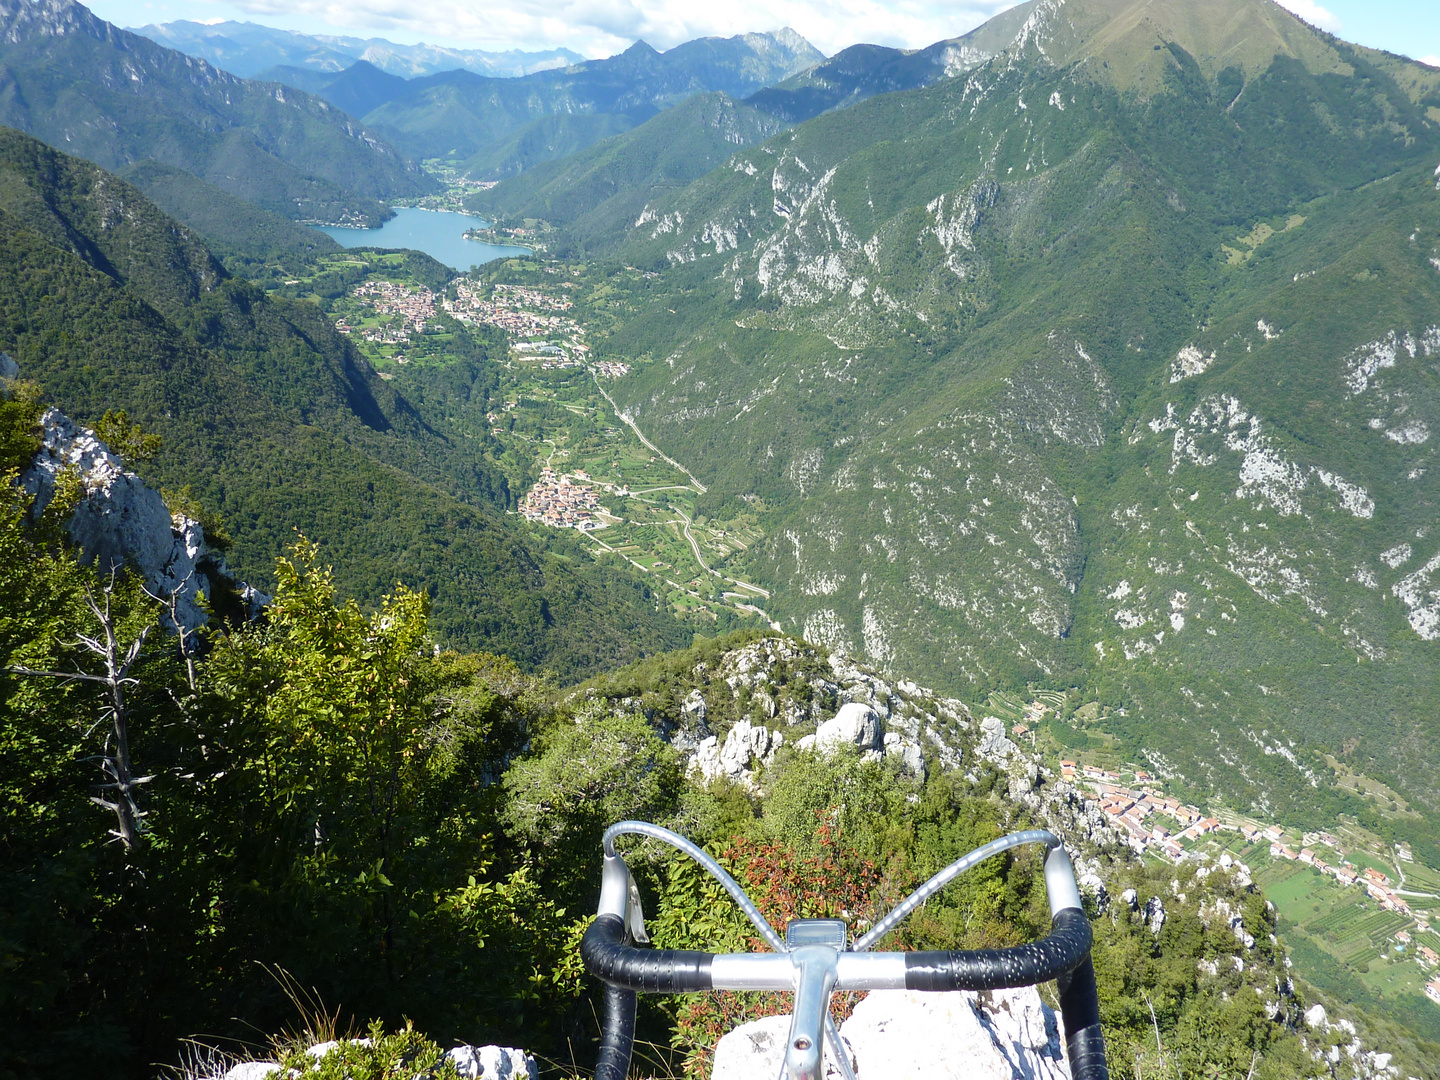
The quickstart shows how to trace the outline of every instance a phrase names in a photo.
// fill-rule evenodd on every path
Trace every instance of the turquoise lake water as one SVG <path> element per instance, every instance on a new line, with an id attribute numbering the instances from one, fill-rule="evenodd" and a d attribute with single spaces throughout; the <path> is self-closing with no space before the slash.
<path id="1" fill-rule="evenodd" d="M 496 245 L 465 239 L 463 235 L 468 228 L 485 228 L 489 223 L 478 217 L 450 211 L 431 211 L 414 208 L 396 208 L 396 216 L 377 229 L 325 227 L 319 229 L 345 247 L 408 248 L 424 252 L 443 264 L 461 272 L 502 257 L 528 254 L 528 249 L 516 246 Z"/>

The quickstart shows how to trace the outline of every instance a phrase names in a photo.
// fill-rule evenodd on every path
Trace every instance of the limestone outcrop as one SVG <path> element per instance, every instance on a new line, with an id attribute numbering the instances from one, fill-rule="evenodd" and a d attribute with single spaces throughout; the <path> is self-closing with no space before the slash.
<path id="1" fill-rule="evenodd" d="M 182 515 L 171 515 L 160 494 L 129 469 L 91 429 L 78 425 L 53 407 L 41 416 L 41 447 L 19 479 L 24 490 L 33 497 L 32 515 L 40 515 L 53 499 L 62 475 L 70 471 L 78 477 L 84 493 L 66 525 L 70 536 L 85 558 L 104 573 L 129 565 L 138 573 L 146 589 L 168 605 L 161 619 L 168 629 L 196 630 L 209 620 L 199 601 L 211 598 L 217 583 L 232 584 L 223 554 L 208 546 L 200 523 Z M 237 586 L 252 618 L 270 598 L 242 584 Z"/>
<path id="2" fill-rule="evenodd" d="M 701 775 L 707 782 L 722 777 L 753 788 L 754 764 L 767 765 L 773 761 L 776 752 L 785 741 L 782 733 L 743 719 L 731 727 L 722 746 L 716 736 L 712 735 L 702 740 L 689 764 L 690 771 Z"/>

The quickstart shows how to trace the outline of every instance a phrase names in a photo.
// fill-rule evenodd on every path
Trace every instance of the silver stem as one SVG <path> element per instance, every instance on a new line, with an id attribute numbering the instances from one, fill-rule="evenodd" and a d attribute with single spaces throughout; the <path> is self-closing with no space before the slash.
<path id="1" fill-rule="evenodd" d="M 1050 849 L 1060 846 L 1061 840 L 1048 830 L 1034 829 L 1007 835 L 980 847 L 952 863 L 932 877 L 875 925 L 852 945 L 852 952 L 866 952 L 913 911 L 960 874 L 983 861 L 1012 848 L 1033 843 L 1043 844 Z"/>

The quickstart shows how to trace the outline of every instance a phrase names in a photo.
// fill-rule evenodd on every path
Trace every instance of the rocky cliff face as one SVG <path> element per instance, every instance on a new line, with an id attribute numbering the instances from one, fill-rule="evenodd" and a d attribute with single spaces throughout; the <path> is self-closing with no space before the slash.
<path id="1" fill-rule="evenodd" d="M 77 476 L 84 492 L 66 526 L 73 542 L 103 574 L 132 566 L 150 593 L 167 605 L 161 620 L 169 629 L 191 631 L 204 626 L 210 617 L 200 603 L 212 600 L 217 584 L 234 589 L 223 554 L 209 547 L 200 523 L 184 515 L 172 515 L 159 494 L 134 473 L 89 429 L 76 424 L 53 407 L 42 416 L 42 447 L 21 477 L 21 485 L 34 499 L 32 513 L 38 515 L 50 504 L 65 473 Z M 237 589 L 252 618 L 269 598 L 241 582 Z"/>

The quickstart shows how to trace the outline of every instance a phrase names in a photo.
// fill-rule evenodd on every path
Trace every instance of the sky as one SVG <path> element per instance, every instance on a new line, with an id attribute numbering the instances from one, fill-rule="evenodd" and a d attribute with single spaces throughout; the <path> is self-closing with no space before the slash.
<path id="1" fill-rule="evenodd" d="M 189 18 L 198 21 L 247 20 L 285 29 L 495 50 L 567 47 L 591 58 L 613 55 L 641 38 L 661 51 L 697 37 L 792 27 L 828 55 L 859 41 L 914 49 L 965 33 L 1013 4 L 1015 0 L 726 0 L 722 3 L 698 4 L 691 0 L 425 0 L 424 4 L 410 0 L 93 0 L 89 5 L 99 16 L 124 27 Z M 1440 65 L 1440 4 L 1435 0 L 1278 0 L 1304 19 L 1351 41 Z"/>

